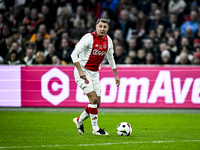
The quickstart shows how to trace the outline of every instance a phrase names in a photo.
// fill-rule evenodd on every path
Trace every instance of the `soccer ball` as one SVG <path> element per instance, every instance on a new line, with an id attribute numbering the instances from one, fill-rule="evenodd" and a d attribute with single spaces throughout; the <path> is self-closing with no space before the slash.
<path id="1" fill-rule="evenodd" d="M 117 127 L 117 134 L 120 136 L 129 136 L 132 132 L 132 128 L 130 124 L 126 122 L 121 122 Z"/>

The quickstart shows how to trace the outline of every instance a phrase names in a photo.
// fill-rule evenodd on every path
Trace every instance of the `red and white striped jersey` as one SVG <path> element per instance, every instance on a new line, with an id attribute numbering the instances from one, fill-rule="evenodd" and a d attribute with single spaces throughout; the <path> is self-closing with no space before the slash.
<path id="1" fill-rule="evenodd" d="M 73 52 L 71 55 L 73 62 L 79 62 L 81 66 L 83 66 L 88 69 L 92 71 L 99 71 L 100 67 L 100 65 L 104 59 L 105 55 L 106 55 L 107 58 L 110 65 L 113 70 L 114 68 L 115 70 L 116 66 L 113 56 L 114 51 L 113 48 L 113 44 L 111 38 L 107 35 L 104 36 L 104 39 L 101 39 L 101 38 L 97 36 L 96 32 L 91 32 L 93 33 L 89 33 L 83 36 L 79 42 L 77 43 Z"/>

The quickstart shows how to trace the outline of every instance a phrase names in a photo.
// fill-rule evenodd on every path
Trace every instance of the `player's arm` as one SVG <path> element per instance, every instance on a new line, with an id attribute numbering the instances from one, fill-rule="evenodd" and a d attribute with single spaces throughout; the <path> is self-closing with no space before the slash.
<path id="1" fill-rule="evenodd" d="M 83 71 L 81 67 L 79 62 L 75 62 L 74 64 L 77 69 L 79 73 L 79 75 L 82 79 L 86 80 L 86 78 L 87 80 L 86 75 Z"/>
<path id="2" fill-rule="evenodd" d="M 116 67 L 115 69 L 112 69 L 115 75 L 116 86 L 118 87 L 120 85 L 120 81 L 117 71 Z"/>
<path id="3" fill-rule="evenodd" d="M 80 62 L 79 54 L 82 52 L 85 46 L 85 40 L 86 40 L 88 35 L 83 36 L 82 38 L 77 44 L 74 50 L 71 55 L 72 60 L 79 73 L 79 75 L 82 79 L 86 80 L 86 78 L 87 80 L 86 75 L 83 71 L 79 62 Z"/>
<path id="4" fill-rule="evenodd" d="M 111 48 L 108 50 L 107 55 L 107 59 L 109 63 L 109 64 L 111 67 L 114 73 L 115 77 L 115 79 L 117 87 L 120 85 L 120 81 L 117 71 L 115 62 L 113 54 L 114 52 L 113 47 L 111 42 Z"/>

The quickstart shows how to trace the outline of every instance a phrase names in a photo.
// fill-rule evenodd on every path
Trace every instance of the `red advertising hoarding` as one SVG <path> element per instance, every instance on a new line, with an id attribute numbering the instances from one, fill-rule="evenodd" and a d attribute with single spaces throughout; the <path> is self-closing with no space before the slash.
<path id="1" fill-rule="evenodd" d="M 118 89 L 115 84 L 114 74 L 109 66 L 103 66 L 100 71 L 101 93 L 101 107 L 106 107 L 139 108 L 200 108 L 200 67 L 189 66 L 173 67 L 169 66 L 165 67 L 151 66 L 152 67 L 118 66 L 117 68 L 121 83 Z M 52 66 L 44 67 L 38 67 L 21 67 L 21 106 L 24 107 L 85 107 L 88 102 L 86 95 L 78 88 L 74 80 L 73 71 L 75 66 L 56 67 Z"/>

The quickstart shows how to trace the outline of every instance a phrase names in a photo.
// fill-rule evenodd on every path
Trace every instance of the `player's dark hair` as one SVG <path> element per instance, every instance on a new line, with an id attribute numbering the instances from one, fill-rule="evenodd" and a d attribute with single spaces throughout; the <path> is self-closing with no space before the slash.
<path id="1" fill-rule="evenodd" d="M 107 23 L 109 25 L 110 20 L 108 19 L 100 18 L 96 21 L 96 25 L 100 22 Z"/>

